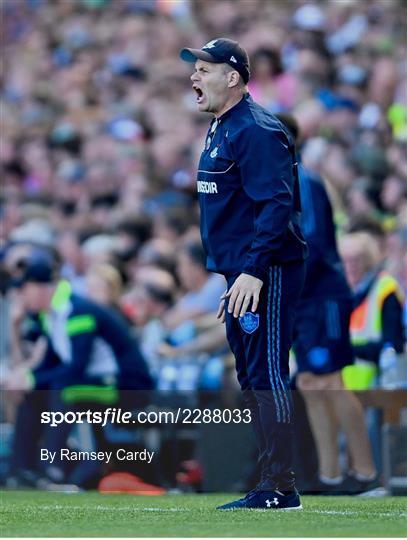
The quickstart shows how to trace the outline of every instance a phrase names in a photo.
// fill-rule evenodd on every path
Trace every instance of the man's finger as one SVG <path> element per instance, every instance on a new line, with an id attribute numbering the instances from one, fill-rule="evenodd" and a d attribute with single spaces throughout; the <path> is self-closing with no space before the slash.
<path id="1" fill-rule="evenodd" d="M 225 302 L 226 301 L 222 300 L 219 305 L 218 310 L 216 316 L 219 320 L 224 313 L 225 309 Z"/>
<path id="2" fill-rule="evenodd" d="M 234 290 L 234 284 L 230 287 L 231 288 L 224 293 L 225 298 L 230 297 Z"/>
<path id="3" fill-rule="evenodd" d="M 227 288 L 222 294 L 220 297 L 220 300 L 224 300 L 227 296 L 228 290 Z"/>
<path id="4" fill-rule="evenodd" d="M 240 311 L 240 317 L 243 317 L 245 314 L 247 310 L 248 306 L 250 302 L 251 296 L 252 295 L 248 294 L 245 297 L 245 298 Z"/>
<path id="5" fill-rule="evenodd" d="M 239 315 L 239 312 L 242 304 L 245 298 L 246 293 L 244 291 L 240 291 L 236 299 L 233 314 L 233 315 L 236 319 Z"/>
<path id="6" fill-rule="evenodd" d="M 228 311 L 229 313 L 233 313 L 235 302 L 238 295 L 240 291 L 236 288 L 231 292 L 231 293 L 228 304 Z"/>
<path id="7" fill-rule="evenodd" d="M 222 314 L 225 308 L 225 302 L 226 301 L 222 300 L 219 305 L 218 310 L 216 314 L 216 318 L 219 319 L 219 318 Z"/>
<path id="8" fill-rule="evenodd" d="M 251 311 L 254 312 L 256 311 L 259 303 L 259 293 L 257 292 L 255 293 L 254 293 L 252 306 Z"/>

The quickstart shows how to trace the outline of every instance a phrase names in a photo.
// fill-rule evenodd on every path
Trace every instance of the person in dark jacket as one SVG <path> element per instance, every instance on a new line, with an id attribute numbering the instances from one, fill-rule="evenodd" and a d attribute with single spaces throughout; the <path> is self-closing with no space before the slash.
<path id="1" fill-rule="evenodd" d="M 298 369 L 297 386 L 303 395 L 317 448 L 319 461 L 319 489 L 323 491 L 337 491 L 362 492 L 368 490 L 375 478 L 376 474 L 366 428 L 362 406 L 354 394 L 345 388 L 342 377 L 342 368 L 353 364 L 354 359 L 349 330 L 349 322 L 353 304 L 352 293 L 346 279 L 342 262 L 338 253 L 332 208 L 322 178 L 299 162 L 299 174 L 302 208 L 301 225 L 309 250 L 305 283 L 298 307 L 295 328 L 294 350 Z M 351 461 L 351 469 L 345 477 L 339 465 L 338 425 L 345 434 Z M 289 115 L 277 115 L 290 131 L 297 143 L 299 139 L 299 130 L 295 119 Z"/>
<path id="2" fill-rule="evenodd" d="M 354 301 L 350 327 L 352 345 L 357 358 L 377 366 L 379 362 L 380 354 L 384 346 L 388 343 L 398 353 L 402 353 L 405 342 L 403 327 L 403 309 L 404 295 L 401 287 L 396 278 L 387 271 L 383 264 L 379 243 L 373 235 L 361 231 L 347 234 L 342 237 L 339 245 L 344 262 L 345 270 L 354 295 Z M 355 382 L 349 379 L 350 386 Z"/>
<path id="3" fill-rule="evenodd" d="M 218 316 L 226 325 L 228 340 L 236 359 L 237 376 L 250 411 L 258 446 L 262 472 L 259 486 L 244 498 L 218 507 L 222 510 L 241 508 L 302 508 L 295 486 L 291 448 L 293 443 L 292 408 L 289 386 L 289 350 L 291 346 L 295 307 L 303 285 L 306 245 L 300 230 L 300 201 L 297 168 L 292 138 L 278 119 L 252 100 L 247 88 L 250 73 L 247 52 L 236 42 L 222 38 L 212 40 L 201 49 L 184 49 L 179 53 L 183 60 L 195 63 L 195 71 L 191 77 L 199 111 L 214 114 L 205 142 L 198 168 L 197 188 L 201 212 L 201 235 L 207 258 L 207 269 L 225 275 L 228 289 L 221 298 Z"/>
<path id="4" fill-rule="evenodd" d="M 59 454 L 73 425 L 61 424 L 57 429 L 40 423 L 41 411 L 69 411 L 79 400 L 115 405 L 118 398 L 118 390 L 136 390 L 135 396 L 144 400 L 147 391 L 153 388 L 153 382 L 145 361 L 129 328 L 113 311 L 90 300 L 74 294 L 69 283 L 58 278 L 58 265 L 53 256 L 45 250 L 35 248 L 26 259 L 20 262 L 17 275 L 14 280 L 14 286 L 18 287 L 20 299 L 28 315 L 37 320 L 41 333 L 46 338 L 46 349 L 42 361 L 35 367 L 18 366 L 8 377 L 6 388 L 27 391 L 19 407 L 16 420 L 12 469 L 22 479 L 36 479 L 35 470 L 38 470 L 39 456 L 38 442 L 43 437 L 43 447 Z M 64 480 L 62 464 L 56 459 L 48 476 L 57 481 Z"/>

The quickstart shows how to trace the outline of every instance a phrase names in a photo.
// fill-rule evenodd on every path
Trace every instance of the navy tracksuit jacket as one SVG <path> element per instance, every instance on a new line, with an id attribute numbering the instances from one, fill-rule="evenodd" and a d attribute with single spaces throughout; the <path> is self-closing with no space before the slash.
<path id="1" fill-rule="evenodd" d="M 338 254 L 332 208 L 326 190 L 320 177 L 311 171 L 303 167 L 301 162 L 298 166 L 301 195 L 301 200 L 303 212 L 301 216 L 301 228 L 308 246 L 308 255 L 306 263 L 306 278 L 302 295 L 302 299 L 313 299 L 317 297 L 324 297 L 346 299 L 351 299 L 352 294 L 344 274 L 343 264 Z"/>
<path id="2" fill-rule="evenodd" d="M 207 255 L 207 266 L 209 270 L 227 275 L 244 272 L 264 280 L 267 276 L 270 265 L 302 260 L 305 256 L 306 246 L 299 227 L 300 202 L 298 177 L 294 146 L 291 137 L 279 121 L 273 115 L 253 101 L 247 93 L 244 98 L 218 120 L 214 119 L 209 130 L 204 150 L 200 160 L 198 172 L 198 191 L 201 210 L 201 235 Z"/>
<path id="3" fill-rule="evenodd" d="M 306 263 L 306 279 L 297 311 L 293 349 L 296 357 L 298 372 L 310 372 L 321 375 L 341 370 L 346 365 L 353 363 L 354 356 L 349 335 L 349 321 L 352 308 L 352 294 L 346 280 L 342 263 L 338 254 L 332 208 L 322 180 L 317 174 L 303 167 L 301 162 L 298 167 L 303 211 L 301 218 L 301 228 L 308 245 L 309 253 Z"/>
<path id="4" fill-rule="evenodd" d="M 246 403 L 251 409 L 253 426 L 258 446 L 262 474 L 261 489 L 290 489 L 294 482 L 292 467 L 292 407 L 289 386 L 288 358 L 292 340 L 295 309 L 304 281 L 304 259 L 306 255 L 306 245 L 299 227 L 301 210 L 297 166 L 294 147 L 291 137 L 279 121 L 269 112 L 257 104 L 246 94 L 240 102 L 211 123 L 198 167 L 197 188 L 201 212 L 201 234 L 207 257 L 207 269 L 226 275 L 229 289 L 239 274 L 246 273 L 263 280 L 259 306 L 255 313 L 248 312 L 244 317 L 236 319 L 226 311 L 226 325 L 228 340 L 236 359 L 237 375 Z"/>

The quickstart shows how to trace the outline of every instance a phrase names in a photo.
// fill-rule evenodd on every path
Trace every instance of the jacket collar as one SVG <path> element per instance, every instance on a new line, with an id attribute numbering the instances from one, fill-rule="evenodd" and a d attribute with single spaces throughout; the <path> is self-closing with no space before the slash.
<path id="1" fill-rule="evenodd" d="M 223 121 L 229 116 L 235 112 L 245 107 L 247 103 L 249 103 L 253 102 L 253 100 L 249 93 L 249 91 L 242 96 L 241 100 L 232 107 L 229 109 L 219 117 L 217 119 L 218 122 Z"/>

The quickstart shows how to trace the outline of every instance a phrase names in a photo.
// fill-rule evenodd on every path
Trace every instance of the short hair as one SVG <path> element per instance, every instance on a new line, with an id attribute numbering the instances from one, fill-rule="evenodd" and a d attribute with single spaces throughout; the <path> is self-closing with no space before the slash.
<path id="1" fill-rule="evenodd" d="M 155 301 L 169 306 L 174 303 L 176 292 L 176 283 L 173 275 L 167 271 L 157 267 L 151 266 L 139 270 L 137 277 L 137 281 L 138 285 L 145 290 L 149 297 Z"/>
<path id="2" fill-rule="evenodd" d="M 183 207 L 171 207 L 163 211 L 163 218 L 167 226 L 173 230 L 179 236 L 185 233 L 190 225 L 195 221 L 191 215 L 190 209 L 186 207 L 182 206 Z"/>
<path id="3" fill-rule="evenodd" d="M 143 286 L 146 292 L 150 298 L 154 301 L 169 307 L 174 303 L 175 292 L 171 289 L 162 285 L 160 285 L 149 283 L 145 283 Z"/>
<path id="4" fill-rule="evenodd" d="M 127 217 L 123 219 L 117 223 L 115 232 L 119 233 L 123 233 L 130 236 L 140 244 L 143 244 L 151 238 L 152 225 L 151 220 L 148 215 L 142 214 L 132 217 Z"/>
<path id="5" fill-rule="evenodd" d="M 159 238 L 152 238 L 142 245 L 138 253 L 138 264 L 143 266 L 152 265 L 157 266 L 171 273 L 174 273 L 175 263 L 175 256 L 173 246 L 169 241 Z"/>
<path id="6" fill-rule="evenodd" d="M 239 74 L 239 86 L 245 87 L 247 84 L 244 80 L 241 74 L 232 66 L 226 63 L 223 63 L 222 65 L 222 69 L 225 74 L 226 74 L 232 71 L 237 71 L 235 72 Z"/>
<path id="7" fill-rule="evenodd" d="M 254 67 L 258 59 L 264 58 L 268 60 L 269 66 L 273 68 L 274 75 L 280 75 L 284 71 L 280 53 L 279 51 L 273 48 L 261 47 L 254 52 L 252 56 L 252 60 L 251 62 Z"/>
<path id="8" fill-rule="evenodd" d="M 351 218 L 347 227 L 347 233 L 354 233 L 363 232 L 368 233 L 377 238 L 382 238 L 385 234 L 383 227 L 380 221 L 374 217 L 370 215 L 362 214 L 358 214 Z"/>
<path id="9" fill-rule="evenodd" d="M 373 268 L 380 263 L 381 259 L 379 244 L 375 237 L 369 233 L 360 231 L 360 232 L 349 233 L 339 237 L 339 250 L 342 256 L 343 251 L 348 247 L 355 248 L 365 258 L 368 268 L 369 269 Z"/>

